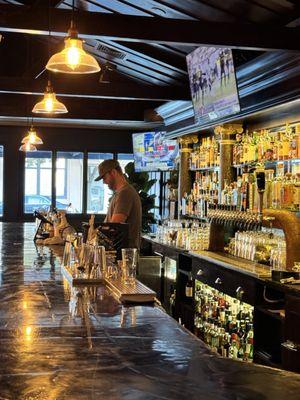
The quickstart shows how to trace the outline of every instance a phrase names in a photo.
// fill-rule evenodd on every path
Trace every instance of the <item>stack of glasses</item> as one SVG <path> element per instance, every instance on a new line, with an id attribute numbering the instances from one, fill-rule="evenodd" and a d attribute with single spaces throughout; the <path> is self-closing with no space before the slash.
<path id="1" fill-rule="evenodd" d="M 117 261 L 116 251 L 106 251 L 104 246 L 95 245 L 95 244 L 82 243 L 82 237 L 78 235 L 76 236 L 68 237 L 65 246 L 63 260 L 63 266 L 68 266 L 71 270 L 73 277 L 80 277 L 84 279 L 108 279 L 115 280 L 120 279 L 123 283 L 131 285 L 135 284 L 136 276 L 136 270 L 138 258 L 138 250 L 135 248 L 128 248 L 122 249 L 122 260 Z"/>
<path id="2" fill-rule="evenodd" d="M 265 232 L 249 231 L 239 232 L 239 231 L 235 233 L 235 237 L 230 240 L 229 245 L 229 254 L 264 264 L 268 264 L 274 269 L 285 269 L 286 261 L 286 243 L 284 237 L 271 233 Z"/>
<path id="3" fill-rule="evenodd" d="M 190 251 L 194 251 L 207 250 L 209 246 L 210 230 L 210 224 L 197 221 L 182 220 L 182 221 L 175 220 L 173 221 L 166 221 L 163 226 L 158 226 L 156 234 L 156 239 L 161 243 L 170 245 Z"/>

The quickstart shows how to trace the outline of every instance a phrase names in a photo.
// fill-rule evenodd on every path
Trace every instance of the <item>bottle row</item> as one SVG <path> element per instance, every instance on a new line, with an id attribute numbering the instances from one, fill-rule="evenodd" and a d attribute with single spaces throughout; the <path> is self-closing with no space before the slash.
<path id="1" fill-rule="evenodd" d="M 253 307 L 218 291 L 196 280 L 195 283 L 195 334 L 200 337 L 203 341 L 222 356 L 251 362 L 253 359 Z"/>
<path id="2" fill-rule="evenodd" d="M 287 124 L 284 129 L 277 131 L 264 130 L 244 133 L 241 135 L 236 135 L 236 141 L 233 146 L 233 165 L 239 165 L 249 163 L 272 161 L 278 161 L 300 159 L 300 124 L 292 127 Z M 189 166 L 191 170 L 213 167 L 218 167 L 220 163 L 219 145 L 215 137 L 201 138 L 200 143 L 193 146 L 193 150 L 190 154 Z"/>
<path id="3" fill-rule="evenodd" d="M 238 176 L 236 181 L 229 183 L 226 179 L 224 186 L 220 194 L 218 188 L 219 185 L 217 172 L 210 173 L 208 172 L 202 173 L 197 171 L 193 186 L 190 193 L 185 193 L 182 199 L 181 204 L 182 215 L 188 215 L 202 217 L 207 215 L 208 204 L 218 204 L 236 207 L 239 210 L 244 210 L 257 211 L 259 208 L 259 197 L 255 172 L 251 173 L 248 172 Z M 300 211 L 300 173 L 292 175 L 292 173 L 280 174 L 274 178 L 274 170 L 264 170 L 265 176 L 265 188 L 263 196 L 263 208 L 285 209 L 293 211 Z"/>
<path id="4" fill-rule="evenodd" d="M 247 132 L 242 135 L 237 135 L 236 142 L 233 147 L 233 163 L 237 165 L 254 162 L 271 161 L 298 159 L 300 158 L 300 125 L 292 127 L 287 124 L 284 129 L 274 132 L 267 130 L 262 130 L 258 132 L 249 133 Z"/>
<path id="5" fill-rule="evenodd" d="M 208 137 L 201 140 L 200 144 L 194 145 L 193 150 L 190 155 L 189 166 L 190 170 L 195 170 L 203 168 L 212 167 L 218 167 L 220 164 L 220 157 L 218 149 L 218 144 L 214 137 Z"/>

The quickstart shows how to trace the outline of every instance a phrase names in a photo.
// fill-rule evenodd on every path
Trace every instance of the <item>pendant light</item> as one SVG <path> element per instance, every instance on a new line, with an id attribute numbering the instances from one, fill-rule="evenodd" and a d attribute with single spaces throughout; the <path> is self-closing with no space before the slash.
<path id="1" fill-rule="evenodd" d="M 91 55 L 86 52 L 83 48 L 83 40 L 78 38 L 78 32 L 75 26 L 74 19 L 74 0 L 73 0 L 72 5 L 72 15 L 70 27 L 68 31 L 68 35 L 65 39 L 65 48 L 60 52 L 53 55 L 49 60 L 45 68 L 54 72 L 66 73 L 71 74 L 83 74 L 96 73 L 100 71 L 100 67 L 96 59 Z"/>
<path id="2" fill-rule="evenodd" d="M 37 148 L 32 144 L 28 142 L 26 143 L 21 145 L 19 149 L 19 151 L 27 152 L 32 151 L 37 151 Z"/>
<path id="3" fill-rule="evenodd" d="M 30 128 L 27 133 L 27 134 L 23 139 L 21 143 L 24 144 L 29 143 L 33 145 L 39 145 L 43 144 L 43 143 L 42 139 L 38 136 L 37 135 L 36 131 L 33 126 L 32 124 Z"/>
<path id="4" fill-rule="evenodd" d="M 49 79 L 48 82 L 44 96 L 43 100 L 37 103 L 32 110 L 33 113 L 52 114 L 60 114 L 67 113 L 68 111 L 64 104 L 58 101 L 51 85 L 51 83 Z"/>

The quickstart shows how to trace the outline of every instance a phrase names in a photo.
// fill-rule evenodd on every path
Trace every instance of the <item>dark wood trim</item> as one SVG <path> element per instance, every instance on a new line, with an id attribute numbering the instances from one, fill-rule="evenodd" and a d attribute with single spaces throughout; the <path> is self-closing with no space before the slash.
<path id="1" fill-rule="evenodd" d="M 136 100 L 146 101 L 148 100 L 161 102 L 175 100 L 190 100 L 190 93 L 188 85 L 184 87 L 155 86 L 130 83 L 112 82 L 108 84 L 103 84 L 99 83 L 97 78 L 95 79 L 80 77 L 76 77 L 76 81 L 73 77 L 63 77 L 55 76 L 55 91 L 57 95 L 61 96 L 93 99 L 97 101 L 101 99 Z M 0 77 L 0 93 L 10 94 L 43 95 L 46 87 L 46 81 L 40 79 L 36 80 L 14 77 Z"/>
<path id="2" fill-rule="evenodd" d="M 76 20 L 81 37 L 97 39 L 103 36 L 120 41 L 135 42 L 195 45 L 209 45 L 228 46 L 232 48 L 260 50 L 280 49 L 289 50 L 300 50 L 300 33 L 298 28 L 283 28 L 276 26 L 269 26 L 265 24 L 248 24 L 215 22 L 202 20 L 198 21 L 167 19 L 123 15 L 119 14 L 95 13 L 83 11 L 76 11 Z M 0 5 L 0 31 L 44 35 L 48 35 L 48 14 L 46 8 L 36 8 L 33 13 L 31 7 Z M 66 36 L 67 29 L 66 22 L 71 20 L 71 14 L 69 10 L 54 8 L 51 12 L 51 31 L 54 36 Z"/>
<path id="3" fill-rule="evenodd" d="M 93 100 L 95 99 L 71 97 L 64 97 L 62 96 L 57 99 L 64 103 L 68 110 L 68 113 L 59 115 L 60 116 L 41 114 L 36 114 L 37 117 L 64 118 L 70 119 L 97 120 L 109 120 L 144 121 L 144 110 L 154 108 L 157 104 L 157 103 L 132 100 L 133 101 L 102 99 Z M 26 104 L 26 99 L 25 95 L 17 94 L 0 94 L 0 100 L 1 116 L 10 117 L 28 117 L 28 107 L 31 111 L 35 103 L 42 100 L 42 96 L 31 96 L 28 102 L 30 107 Z"/>

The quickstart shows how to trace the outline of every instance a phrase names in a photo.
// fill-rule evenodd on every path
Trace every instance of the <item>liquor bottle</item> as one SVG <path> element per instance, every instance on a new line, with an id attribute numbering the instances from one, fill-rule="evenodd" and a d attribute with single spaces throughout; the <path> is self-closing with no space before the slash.
<path id="1" fill-rule="evenodd" d="M 287 173 L 284 178 L 283 183 L 281 189 L 281 208 L 290 209 L 293 207 L 293 197 L 294 187 L 293 183 L 291 180 L 292 173 Z"/>
<path id="2" fill-rule="evenodd" d="M 245 345 L 244 358 L 243 356 L 244 361 L 252 362 L 253 360 L 253 326 L 251 323 L 249 329 L 246 339 L 246 343 Z"/>
<path id="3" fill-rule="evenodd" d="M 170 309 L 170 315 L 173 316 L 175 315 L 175 308 L 176 294 L 176 290 L 177 289 L 171 288 L 171 294 L 169 302 L 170 306 L 169 311 Z"/>
<path id="4" fill-rule="evenodd" d="M 297 135 L 294 133 L 290 142 L 290 148 L 289 155 L 289 159 L 296 159 L 297 157 L 298 150 L 297 149 L 297 143 L 298 135 Z"/>
<path id="5" fill-rule="evenodd" d="M 297 139 L 297 157 L 299 160 L 300 156 L 300 124 L 298 125 L 296 125 L 295 132 Z"/>
<path id="6" fill-rule="evenodd" d="M 290 142 L 289 137 L 285 134 L 287 133 L 282 133 L 281 137 L 282 149 L 282 160 L 288 160 L 289 158 L 290 146 Z"/>
<path id="7" fill-rule="evenodd" d="M 293 204 L 296 211 L 300 211 L 300 174 L 296 174 L 295 185 L 294 183 L 293 200 Z"/>
<path id="8" fill-rule="evenodd" d="M 239 344 L 239 346 L 237 358 L 241 360 L 245 359 L 244 358 L 244 343 L 243 339 L 240 339 Z"/>
<path id="9" fill-rule="evenodd" d="M 231 336 L 231 344 L 230 344 L 228 357 L 233 359 L 237 359 L 238 357 L 237 339 L 236 333 L 235 335 L 234 332 Z"/>
<path id="10" fill-rule="evenodd" d="M 189 276 L 189 277 L 185 287 L 185 296 L 188 298 L 192 298 L 193 296 L 193 281 L 190 273 Z"/>
<path id="11" fill-rule="evenodd" d="M 226 333 L 225 332 L 224 339 L 223 350 L 223 354 L 221 354 L 225 357 L 229 357 L 230 341 L 230 334 Z"/>

